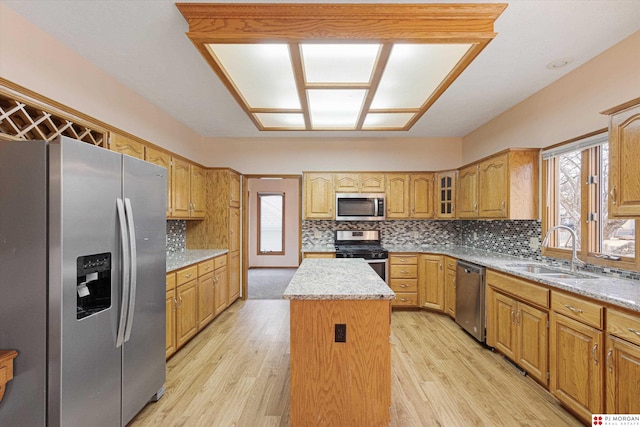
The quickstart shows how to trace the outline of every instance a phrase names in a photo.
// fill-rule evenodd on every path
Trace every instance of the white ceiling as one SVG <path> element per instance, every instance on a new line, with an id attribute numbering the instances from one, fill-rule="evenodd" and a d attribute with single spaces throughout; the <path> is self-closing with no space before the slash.
<path id="1" fill-rule="evenodd" d="M 290 137 L 307 136 L 330 137 L 432 137 L 443 136 L 462 137 L 633 33 L 640 30 L 640 0 L 512 0 L 495 25 L 497 36 L 409 132 L 259 132 L 186 37 L 188 25 L 171 0 L 1 0 L 25 18 L 56 38 L 145 98 L 203 136 L 214 137 Z M 575 59 L 570 65 L 558 70 L 550 70 L 545 67 L 549 62 L 566 57 Z M 367 3 L 446 3 L 442 0 L 413 1 L 367 0 Z M 360 3 L 356 1 L 325 1 L 319 3 Z M 293 3 L 312 3 L 304 0 L 288 0 Z M 459 0 L 454 3 L 475 3 L 470 1 Z M 223 0 L 216 3 L 232 2 Z"/>

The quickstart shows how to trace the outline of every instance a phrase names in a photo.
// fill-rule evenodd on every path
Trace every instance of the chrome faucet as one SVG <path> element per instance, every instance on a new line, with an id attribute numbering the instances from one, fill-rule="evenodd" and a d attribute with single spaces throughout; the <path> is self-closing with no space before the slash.
<path id="1" fill-rule="evenodd" d="M 576 264 L 583 265 L 587 264 L 581 260 L 577 256 L 577 236 L 574 230 L 568 226 L 562 225 L 556 225 L 549 229 L 546 234 L 542 242 L 541 247 L 547 246 L 550 234 L 554 231 L 558 229 L 563 229 L 568 230 L 572 238 L 572 257 L 570 263 L 570 267 L 572 272 L 576 272 Z"/>

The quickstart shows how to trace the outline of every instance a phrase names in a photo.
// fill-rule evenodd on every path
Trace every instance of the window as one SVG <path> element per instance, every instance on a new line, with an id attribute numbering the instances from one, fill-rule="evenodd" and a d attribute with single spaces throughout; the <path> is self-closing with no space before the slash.
<path id="1" fill-rule="evenodd" d="M 258 201 L 258 255 L 284 255 L 284 193 L 257 193 Z"/>
<path id="2" fill-rule="evenodd" d="M 543 151 L 543 167 L 545 207 L 543 223 L 543 234 L 554 226 L 563 225 L 575 231 L 577 238 L 576 245 L 581 259 L 589 263 L 638 270 L 636 262 L 635 220 L 613 219 L 608 218 L 608 183 L 609 163 L 607 133 L 588 137 Z M 560 228 L 551 234 L 548 247 L 543 248 L 543 256 L 568 257 L 572 246 L 571 234 L 568 230 Z"/>

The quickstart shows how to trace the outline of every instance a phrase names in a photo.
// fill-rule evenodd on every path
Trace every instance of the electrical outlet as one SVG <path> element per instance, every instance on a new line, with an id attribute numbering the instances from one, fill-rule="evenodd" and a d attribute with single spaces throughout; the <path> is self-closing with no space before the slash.
<path id="1" fill-rule="evenodd" d="M 335 342 L 340 343 L 346 343 L 346 324 L 335 324 Z"/>
<path id="2" fill-rule="evenodd" d="M 414 231 L 414 238 L 416 239 L 420 238 L 420 232 L 418 231 Z"/>

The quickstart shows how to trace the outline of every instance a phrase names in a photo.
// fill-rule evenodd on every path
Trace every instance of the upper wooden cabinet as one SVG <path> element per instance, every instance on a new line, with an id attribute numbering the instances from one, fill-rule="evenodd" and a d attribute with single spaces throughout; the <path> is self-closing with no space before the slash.
<path id="1" fill-rule="evenodd" d="M 191 195 L 190 186 L 190 179 L 191 173 L 190 164 L 186 161 L 176 158 L 172 158 L 172 169 L 171 173 L 172 179 L 172 218 L 189 218 L 191 209 L 190 208 L 190 199 Z"/>
<path id="2" fill-rule="evenodd" d="M 476 164 L 460 169 L 458 181 L 458 218 L 531 219 L 535 219 L 539 217 L 538 207 L 539 149 L 512 149 L 490 157 Z"/>
<path id="3" fill-rule="evenodd" d="M 142 143 L 122 135 L 115 133 L 110 133 L 110 146 L 111 150 L 134 157 L 140 159 L 145 159 L 145 145 Z"/>
<path id="4" fill-rule="evenodd" d="M 149 162 L 165 168 L 167 171 L 167 211 L 166 213 L 167 217 L 171 217 L 172 209 L 172 179 L 171 154 L 155 149 L 151 147 L 147 146 L 145 149 L 145 160 Z"/>
<path id="5" fill-rule="evenodd" d="M 304 204 L 305 208 L 304 219 L 335 219 L 334 208 L 335 203 L 334 180 L 333 173 L 304 173 Z"/>
<path id="6" fill-rule="evenodd" d="M 206 172 L 204 169 L 194 165 L 190 165 L 190 209 L 189 218 L 204 218 L 206 210 Z"/>
<path id="7" fill-rule="evenodd" d="M 640 97 L 634 100 L 603 112 L 603 114 L 610 115 L 609 128 L 609 202 L 608 215 L 615 217 L 640 217 L 640 169 L 637 162 L 640 157 Z"/>
<path id="8" fill-rule="evenodd" d="M 410 207 L 409 218 L 424 219 L 433 218 L 435 215 L 435 197 L 434 193 L 435 185 L 435 173 L 422 173 L 418 174 L 410 174 Z"/>
<path id="9" fill-rule="evenodd" d="M 449 219 L 455 218 L 456 192 L 457 171 L 449 171 L 445 172 L 436 173 L 436 183 L 435 214 L 436 218 Z"/>
<path id="10" fill-rule="evenodd" d="M 457 216 L 459 218 L 478 218 L 478 165 L 475 164 L 459 170 L 458 174 L 457 205 L 458 209 Z"/>
<path id="11" fill-rule="evenodd" d="M 385 190 L 385 173 L 336 173 L 334 176 L 334 189 L 336 193 L 360 192 L 361 193 L 383 193 Z"/>
<path id="12" fill-rule="evenodd" d="M 240 207 L 241 201 L 241 193 L 240 174 L 234 171 L 229 170 L 229 192 L 230 196 L 229 206 L 234 207 Z"/>
<path id="13" fill-rule="evenodd" d="M 410 178 L 409 174 L 394 173 L 390 174 L 387 174 L 386 193 L 386 219 L 405 219 L 409 218 L 410 212 Z"/>

